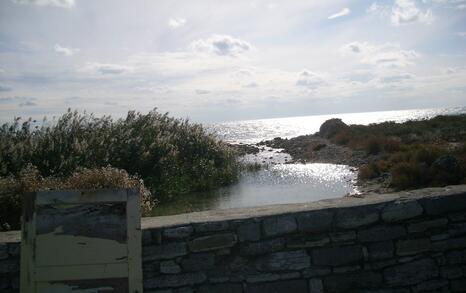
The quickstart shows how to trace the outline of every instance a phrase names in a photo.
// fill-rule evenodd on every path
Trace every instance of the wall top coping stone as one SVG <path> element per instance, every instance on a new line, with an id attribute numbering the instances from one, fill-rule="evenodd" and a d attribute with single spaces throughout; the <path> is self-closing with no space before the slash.
<path id="1" fill-rule="evenodd" d="M 428 188 L 385 194 L 369 194 L 362 198 L 348 197 L 329 199 L 306 203 L 271 205 L 266 206 L 203 211 L 177 215 L 141 218 L 141 223 L 142 229 L 155 229 L 159 228 L 186 225 L 194 223 L 213 222 L 233 220 L 241 220 L 254 218 L 303 212 L 316 210 L 345 208 L 386 203 L 397 201 L 410 201 L 425 198 L 441 198 L 459 194 L 466 193 L 466 185 L 455 185 L 443 187 Z M 11 231 L 7 232 L 0 232 L 0 243 L 7 243 L 20 242 L 20 231 Z"/>

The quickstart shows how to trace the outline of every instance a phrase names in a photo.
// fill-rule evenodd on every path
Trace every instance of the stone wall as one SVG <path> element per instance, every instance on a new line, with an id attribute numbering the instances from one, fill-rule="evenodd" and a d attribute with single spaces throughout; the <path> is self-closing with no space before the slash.
<path id="1" fill-rule="evenodd" d="M 144 292 L 176 293 L 187 292 L 253 293 L 294 292 L 466 292 L 466 185 L 443 188 L 433 188 L 393 194 L 319 201 L 313 203 L 272 206 L 256 208 L 221 210 L 172 216 L 143 219 L 143 252 Z M 1 289 L 17 285 L 18 258 L 17 243 L 11 241 L 0 248 L 0 273 L 3 277 Z"/>

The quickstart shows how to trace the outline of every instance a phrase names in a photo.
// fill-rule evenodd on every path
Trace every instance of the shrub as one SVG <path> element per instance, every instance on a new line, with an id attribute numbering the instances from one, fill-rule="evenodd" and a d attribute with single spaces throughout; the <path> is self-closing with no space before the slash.
<path id="1" fill-rule="evenodd" d="M 368 164 L 366 164 L 364 165 L 359 168 L 358 177 L 359 179 L 364 180 L 372 179 L 377 177 L 381 175 L 381 172 L 379 167 L 376 162 L 372 162 Z"/>
<path id="2" fill-rule="evenodd" d="M 161 114 L 154 110 L 144 115 L 130 110 L 125 118 L 114 121 L 108 116 L 101 117 L 69 110 L 53 124 L 45 121 L 39 126 L 30 119 L 23 122 L 16 118 L 12 124 L 4 124 L 0 129 L 0 176 L 16 176 L 29 163 L 35 165 L 41 176 L 68 177 L 79 168 L 98 168 L 109 166 L 125 170 L 130 174 L 140 176 L 156 199 L 164 200 L 190 192 L 207 190 L 233 182 L 238 178 L 239 166 L 236 153 L 224 143 L 205 131 L 201 125 L 190 123 L 186 120 L 172 118 L 165 114 Z"/>
<path id="3" fill-rule="evenodd" d="M 95 189 L 112 188 L 139 188 L 141 199 L 141 211 L 142 215 L 148 215 L 156 203 L 152 197 L 150 192 L 144 185 L 143 181 L 137 177 L 128 175 L 126 171 L 110 167 L 106 167 L 95 169 L 79 169 L 67 178 L 51 177 L 42 177 L 36 167 L 29 165 L 20 171 L 17 177 L 10 176 L 6 177 L 0 177 L 0 230 L 20 229 L 21 199 L 22 194 L 29 192 L 49 190 Z"/>

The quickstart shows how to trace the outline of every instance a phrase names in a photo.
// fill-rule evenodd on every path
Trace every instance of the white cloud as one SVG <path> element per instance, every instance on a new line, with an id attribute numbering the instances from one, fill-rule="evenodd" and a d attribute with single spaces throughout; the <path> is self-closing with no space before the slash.
<path id="1" fill-rule="evenodd" d="M 456 34 L 461 37 L 466 38 L 466 31 L 464 32 L 457 32 Z"/>
<path id="2" fill-rule="evenodd" d="M 391 20 L 392 25 L 401 25 L 418 22 L 428 24 L 432 23 L 433 17 L 431 10 L 422 11 L 417 7 L 414 1 L 410 0 L 396 0 L 394 5 L 392 9 Z"/>
<path id="3" fill-rule="evenodd" d="M 107 74 L 112 75 L 117 75 L 125 73 L 132 71 L 132 67 L 116 64 L 101 63 L 93 62 L 88 62 L 85 66 L 81 68 L 81 71 L 91 73 Z"/>
<path id="4" fill-rule="evenodd" d="M 171 18 L 168 20 L 168 24 L 170 27 L 175 29 L 184 26 L 186 23 L 186 19 L 182 18 Z"/>
<path id="5" fill-rule="evenodd" d="M 381 67 L 404 67 L 413 64 L 414 60 L 420 56 L 415 50 L 404 50 L 399 45 L 387 43 L 380 45 L 373 45 L 366 42 L 352 42 L 341 47 L 340 50 L 344 56 L 355 56 L 359 59 L 361 63 L 373 65 Z"/>
<path id="6" fill-rule="evenodd" d="M 54 49 L 54 51 L 65 56 L 71 56 L 79 52 L 79 49 L 75 48 L 63 47 L 60 45 L 59 44 L 55 44 Z"/>
<path id="7" fill-rule="evenodd" d="M 208 90 L 196 89 L 195 92 L 196 94 L 201 95 L 205 95 L 210 93 L 210 91 Z"/>
<path id="8" fill-rule="evenodd" d="M 305 87 L 309 89 L 316 89 L 325 84 L 324 78 L 319 74 L 312 72 L 308 70 L 302 70 L 298 75 L 298 80 L 296 81 L 296 85 L 299 86 Z"/>
<path id="9" fill-rule="evenodd" d="M 381 4 L 376 3 L 378 2 L 374 2 L 366 9 L 366 13 L 375 14 L 376 14 L 380 16 L 385 16 L 390 15 L 391 11 L 391 7 L 387 5 Z"/>
<path id="10" fill-rule="evenodd" d="M 333 14 L 329 16 L 328 15 L 328 19 L 333 19 L 348 15 L 351 12 L 349 8 L 344 8 L 338 12 Z"/>
<path id="11" fill-rule="evenodd" d="M 246 41 L 227 35 L 213 35 L 206 39 L 200 39 L 192 42 L 191 47 L 194 51 L 198 52 L 207 53 L 213 54 L 221 56 L 228 56 L 235 57 L 252 49 L 252 45 Z"/>
<path id="12" fill-rule="evenodd" d="M 63 8 L 72 8 L 75 4 L 75 0 L 11 0 L 15 3 L 20 4 L 28 4 L 42 6 L 62 7 Z"/>

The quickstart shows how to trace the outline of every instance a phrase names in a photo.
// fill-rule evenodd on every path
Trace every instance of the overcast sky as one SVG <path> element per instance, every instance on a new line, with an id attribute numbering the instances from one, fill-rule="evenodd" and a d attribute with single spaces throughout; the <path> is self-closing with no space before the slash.
<path id="1" fill-rule="evenodd" d="M 328 1 L 295 0 L 277 1 L 158 1 L 74 0 L 0 0 L 0 120 L 9 120 L 16 116 L 42 116 L 63 113 L 68 107 L 119 116 L 131 109 L 146 111 L 156 107 L 161 111 L 203 122 L 365 111 L 458 106 L 466 106 L 466 0 Z"/>

